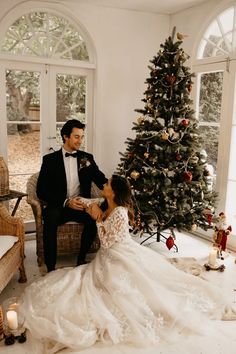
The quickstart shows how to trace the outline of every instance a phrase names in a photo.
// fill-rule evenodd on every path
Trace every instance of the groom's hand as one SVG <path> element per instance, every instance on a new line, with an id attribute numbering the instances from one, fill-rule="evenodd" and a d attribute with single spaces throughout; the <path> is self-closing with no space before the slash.
<path id="1" fill-rule="evenodd" d="M 84 211 L 85 209 L 85 204 L 81 202 L 79 198 L 77 197 L 69 199 L 67 203 L 67 207 L 68 207 L 75 210 Z"/>

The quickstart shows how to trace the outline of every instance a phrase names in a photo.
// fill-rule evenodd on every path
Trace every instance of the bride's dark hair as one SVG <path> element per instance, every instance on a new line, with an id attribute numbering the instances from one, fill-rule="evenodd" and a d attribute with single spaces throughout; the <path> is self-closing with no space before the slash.
<path id="1" fill-rule="evenodd" d="M 132 198 L 131 188 L 130 184 L 127 179 L 118 175 L 113 174 L 111 180 L 111 185 L 112 189 L 115 194 L 114 198 L 114 202 L 119 206 L 122 206 L 127 207 L 128 211 L 128 215 L 131 223 L 133 223 L 134 219 L 133 205 Z"/>

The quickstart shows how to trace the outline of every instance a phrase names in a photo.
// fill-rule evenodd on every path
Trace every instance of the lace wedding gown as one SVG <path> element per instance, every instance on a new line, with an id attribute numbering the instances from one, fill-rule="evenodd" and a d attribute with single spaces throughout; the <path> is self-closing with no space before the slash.
<path id="1" fill-rule="evenodd" d="M 187 333 L 206 332 L 210 327 L 209 323 L 210 319 L 223 319 L 227 314 L 226 299 L 223 299 L 220 289 L 197 277 L 186 273 L 177 269 L 156 252 L 140 245 L 130 238 L 127 209 L 119 206 L 115 208 L 105 221 L 97 224 L 101 245 L 100 249 L 91 263 L 74 268 L 66 268 L 53 271 L 27 287 L 22 298 L 22 308 L 26 320 L 25 325 L 30 331 L 33 337 L 40 339 L 44 342 L 44 353 L 53 353 L 62 348 L 82 349 L 91 346 L 97 341 L 102 341 L 106 343 L 128 343 L 136 345 L 146 345 L 155 344 L 162 340 L 168 341 L 176 336 Z"/>

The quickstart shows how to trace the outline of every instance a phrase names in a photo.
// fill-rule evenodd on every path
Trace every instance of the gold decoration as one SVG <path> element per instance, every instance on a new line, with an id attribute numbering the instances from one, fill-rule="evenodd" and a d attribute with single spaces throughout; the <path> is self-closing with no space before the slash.
<path id="1" fill-rule="evenodd" d="M 166 131 L 164 132 L 163 132 L 161 136 L 162 140 L 168 140 L 169 136 L 169 135 Z"/>
<path id="2" fill-rule="evenodd" d="M 150 154 L 148 153 L 150 152 L 145 152 L 144 155 L 145 158 L 148 158 Z"/>
<path id="3" fill-rule="evenodd" d="M 142 124 L 144 122 L 144 118 L 145 117 L 141 116 L 140 117 L 139 116 L 137 120 L 138 124 Z"/>
<path id="4" fill-rule="evenodd" d="M 134 180 L 137 180 L 139 178 L 140 174 L 138 171 L 134 170 L 133 170 L 130 175 Z"/>
<path id="5" fill-rule="evenodd" d="M 188 35 L 182 34 L 178 32 L 177 35 L 177 39 L 182 41 L 183 39 L 188 37 Z"/>

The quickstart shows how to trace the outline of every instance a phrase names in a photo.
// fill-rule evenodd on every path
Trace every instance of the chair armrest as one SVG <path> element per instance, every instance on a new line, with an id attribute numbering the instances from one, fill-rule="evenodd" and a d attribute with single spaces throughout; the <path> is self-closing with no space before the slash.
<path id="1" fill-rule="evenodd" d="M 0 238 L 2 234 L 3 235 L 9 235 L 16 236 L 18 237 L 21 244 L 22 254 L 23 257 L 24 249 L 24 239 L 25 235 L 24 228 L 24 224 L 21 218 L 13 216 L 10 215 L 6 207 L 2 204 L 0 204 Z"/>

